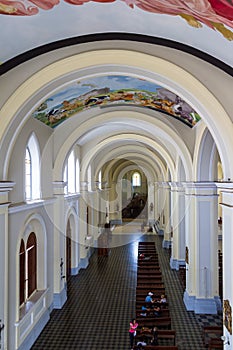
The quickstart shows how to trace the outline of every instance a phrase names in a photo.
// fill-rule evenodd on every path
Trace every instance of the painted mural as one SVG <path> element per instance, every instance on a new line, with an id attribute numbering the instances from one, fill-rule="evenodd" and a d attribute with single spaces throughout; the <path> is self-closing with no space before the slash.
<path id="1" fill-rule="evenodd" d="M 137 7 L 144 11 L 151 12 L 149 13 L 164 14 L 174 16 L 179 16 L 183 19 L 190 25 L 197 28 L 202 27 L 202 24 L 220 32 L 223 36 L 229 40 L 233 40 L 233 0 L 151 0 L 72 0 L 63 0 L 67 3 L 80 6 L 90 2 L 101 3 L 112 3 L 116 1 L 121 1 L 129 7 L 133 9 Z M 16 16 L 30 16 L 38 14 L 39 10 L 50 10 L 55 6 L 59 5 L 60 0 L 0 0 L 0 14 Z M 226 26 L 231 28 L 229 30 Z"/>
<path id="2" fill-rule="evenodd" d="M 33 113 L 33 117 L 52 128 L 56 127 L 69 118 L 81 112 L 91 108 L 100 107 L 126 105 L 133 105 L 148 108 L 162 112 L 164 116 L 169 115 L 181 121 L 191 128 L 201 119 L 198 113 L 187 103 L 174 93 L 154 83 L 138 78 L 120 75 L 103 76 L 95 77 L 78 81 L 53 95 L 43 102 Z"/>

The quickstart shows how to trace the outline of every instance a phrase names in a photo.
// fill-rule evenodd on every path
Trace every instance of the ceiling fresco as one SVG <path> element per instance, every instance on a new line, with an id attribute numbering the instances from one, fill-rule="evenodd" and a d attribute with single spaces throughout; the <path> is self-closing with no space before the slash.
<path id="1" fill-rule="evenodd" d="M 34 112 L 32 116 L 52 128 L 56 127 L 69 118 L 83 111 L 91 108 L 100 107 L 126 105 L 135 105 L 141 107 L 149 108 L 164 113 L 165 118 L 167 114 L 181 121 L 191 128 L 201 119 L 198 113 L 187 103 L 174 93 L 154 83 L 138 78 L 120 75 L 109 75 L 107 76 L 102 76 L 76 81 L 76 82 L 46 99 Z"/>
<path id="2" fill-rule="evenodd" d="M 0 24 L 2 29 L 0 33 L 0 62 L 3 63 L 12 58 L 40 46 L 61 40 L 85 35 L 110 32 L 142 34 L 176 41 L 198 49 L 211 55 L 228 64 L 233 65 L 233 49 L 232 45 L 233 35 L 233 0 L 129 0 L 4 0 L 0 0 Z"/>

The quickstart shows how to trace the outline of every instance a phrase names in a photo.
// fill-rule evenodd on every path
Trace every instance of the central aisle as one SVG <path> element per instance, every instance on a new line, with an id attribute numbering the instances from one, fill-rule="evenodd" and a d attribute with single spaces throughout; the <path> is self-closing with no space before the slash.
<path id="1" fill-rule="evenodd" d="M 77 276 L 72 276 L 68 284 L 68 299 L 62 310 L 52 310 L 51 319 L 32 348 L 34 350 L 61 349 L 102 350 L 106 349 L 125 350 L 130 349 L 128 332 L 129 322 L 135 315 L 135 299 L 137 268 L 137 258 L 138 240 L 154 241 L 158 252 L 167 294 L 172 321 L 172 327 L 177 333 L 177 344 L 180 350 L 204 350 L 201 335 L 201 325 L 205 322 L 219 325 L 220 320 L 217 316 L 205 317 L 200 318 L 191 312 L 186 311 L 182 300 L 183 292 L 180 284 L 178 272 L 170 270 L 168 251 L 162 248 L 162 238 L 154 234 L 141 234 L 139 225 L 131 224 L 115 228 L 112 238 L 112 247 L 109 256 L 98 256 L 97 251 L 91 256 L 89 266 L 85 269 L 81 270 Z"/>

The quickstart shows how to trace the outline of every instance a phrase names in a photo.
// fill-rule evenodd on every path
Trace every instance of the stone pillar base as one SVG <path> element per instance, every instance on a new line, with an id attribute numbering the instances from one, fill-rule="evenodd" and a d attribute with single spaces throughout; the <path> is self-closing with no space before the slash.
<path id="1" fill-rule="evenodd" d="M 166 249 L 169 249 L 171 246 L 171 241 L 165 240 L 163 240 L 162 247 Z"/>
<path id="2" fill-rule="evenodd" d="M 175 259 L 171 257 L 170 260 L 170 265 L 171 269 L 177 270 L 178 271 L 180 266 L 185 266 L 186 264 L 184 260 L 181 260 Z"/>
<path id="3" fill-rule="evenodd" d="M 183 299 L 185 305 L 187 310 L 189 311 L 193 311 L 197 314 L 217 314 L 218 312 L 218 307 L 217 303 L 218 297 L 215 297 L 210 299 L 202 298 L 198 298 L 195 296 L 190 296 L 187 291 L 185 291 Z"/>
<path id="4" fill-rule="evenodd" d="M 66 288 L 62 288 L 64 289 L 59 293 L 54 293 L 53 298 L 53 304 L 55 309 L 61 309 L 65 303 L 67 299 L 67 290 Z"/>

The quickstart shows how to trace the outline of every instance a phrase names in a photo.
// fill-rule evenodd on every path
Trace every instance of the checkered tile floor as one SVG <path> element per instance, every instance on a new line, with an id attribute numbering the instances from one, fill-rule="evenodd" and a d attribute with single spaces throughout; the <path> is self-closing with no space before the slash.
<path id="1" fill-rule="evenodd" d="M 50 320 L 31 349 L 35 350 L 60 349 L 65 350 L 74 349 L 87 350 L 91 349 L 100 350 L 107 349 L 126 350 L 130 349 L 128 332 L 129 322 L 135 315 L 135 298 L 137 267 L 137 256 L 138 240 L 154 241 L 157 248 L 169 303 L 169 307 L 172 320 L 172 329 L 176 329 L 178 350 L 205 350 L 201 337 L 201 328 L 203 324 L 214 325 L 222 325 L 221 316 L 199 315 L 186 311 L 182 300 L 183 296 L 183 290 L 180 283 L 178 272 L 170 269 L 169 262 L 169 252 L 163 249 L 161 237 L 153 234 L 143 236 L 136 227 L 132 226 L 130 231 L 129 226 L 126 230 L 117 228 L 113 235 L 111 252 L 108 257 L 98 256 L 97 251 L 91 256 L 89 265 L 86 270 L 81 270 L 77 276 L 72 276 L 68 284 L 68 299 L 62 309 L 52 311 Z"/>

